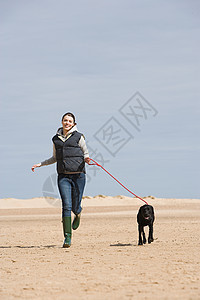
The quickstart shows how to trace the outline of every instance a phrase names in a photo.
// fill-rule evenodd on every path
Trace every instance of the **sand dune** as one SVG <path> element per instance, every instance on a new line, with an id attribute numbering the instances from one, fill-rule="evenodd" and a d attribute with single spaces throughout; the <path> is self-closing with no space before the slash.
<path id="1" fill-rule="evenodd" d="M 24 199 L 8 198 L 0 199 L 0 209 L 7 209 L 28 208 L 46 208 L 61 207 L 61 203 L 60 199 L 48 197 L 36 197 L 38 198 Z M 82 202 L 84 207 L 93 206 L 126 206 L 128 205 L 139 206 L 146 204 L 140 200 L 140 199 L 121 195 L 117 196 L 112 196 L 98 195 L 93 197 L 89 196 L 84 196 Z M 174 199 L 158 198 L 151 196 L 147 197 L 142 198 L 152 205 L 158 204 L 160 206 L 165 206 L 170 204 L 181 206 L 189 204 L 198 204 L 200 200 L 198 199 Z"/>

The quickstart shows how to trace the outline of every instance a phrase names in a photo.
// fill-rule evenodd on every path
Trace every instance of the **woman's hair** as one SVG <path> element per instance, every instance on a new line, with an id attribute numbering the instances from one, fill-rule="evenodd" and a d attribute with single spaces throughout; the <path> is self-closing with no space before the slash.
<path id="1" fill-rule="evenodd" d="M 72 117 L 74 122 L 74 124 L 76 124 L 75 119 L 75 117 L 73 113 L 69 112 L 65 113 L 62 117 L 62 122 L 64 118 L 66 115 L 67 115 Z"/>

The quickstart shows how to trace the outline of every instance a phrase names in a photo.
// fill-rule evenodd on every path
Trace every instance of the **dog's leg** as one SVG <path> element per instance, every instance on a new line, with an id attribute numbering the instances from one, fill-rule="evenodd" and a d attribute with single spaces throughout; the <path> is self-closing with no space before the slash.
<path id="1" fill-rule="evenodd" d="M 140 225 L 138 225 L 139 237 L 138 245 L 143 245 L 142 236 L 143 227 Z"/>
<path id="2" fill-rule="evenodd" d="M 148 243 L 150 243 L 154 241 L 153 236 L 153 224 L 152 222 L 149 226 L 149 232 Z"/>
<path id="3" fill-rule="evenodd" d="M 143 232 L 142 230 L 143 238 L 143 244 L 146 244 L 146 238 L 144 228 L 143 226 Z"/>

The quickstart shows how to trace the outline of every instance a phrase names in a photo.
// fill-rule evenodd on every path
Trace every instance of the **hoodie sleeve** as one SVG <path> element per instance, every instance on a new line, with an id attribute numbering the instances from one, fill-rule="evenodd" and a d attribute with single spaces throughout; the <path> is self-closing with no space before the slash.
<path id="1" fill-rule="evenodd" d="M 53 143 L 53 154 L 51 158 L 50 156 L 50 158 L 45 160 L 41 162 L 41 166 L 50 165 L 56 162 L 57 161 L 56 158 L 56 153 L 55 146 Z"/>
<path id="2" fill-rule="evenodd" d="M 79 145 L 82 150 L 84 155 L 84 159 L 88 157 L 89 157 L 89 153 L 87 148 L 85 140 L 83 136 L 84 135 L 82 135 L 79 141 Z"/>

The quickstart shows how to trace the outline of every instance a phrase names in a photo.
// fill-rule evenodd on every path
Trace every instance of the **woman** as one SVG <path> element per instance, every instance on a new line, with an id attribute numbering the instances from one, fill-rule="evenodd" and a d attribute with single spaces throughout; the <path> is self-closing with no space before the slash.
<path id="1" fill-rule="evenodd" d="M 58 181 L 58 187 L 62 201 L 62 212 L 63 232 L 65 237 L 63 247 L 67 248 L 71 246 L 72 229 L 75 230 L 79 227 L 81 211 L 82 210 L 81 203 L 83 193 L 85 185 L 85 162 L 89 164 L 90 160 L 84 137 L 82 134 L 77 131 L 77 127 L 75 121 L 75 116 L 69 112 L 62 116 L 62 127 L 58 129 L 57 134 L 52 138 L 53 144 L 53 156 L 50 158 L 38 164 L 33 165 L 32 170 L 33 172 L 35 168 L 39 167 L 57 162 Z M 71 222 L 71 210 L 75 215 L 72 225 Z"/>

